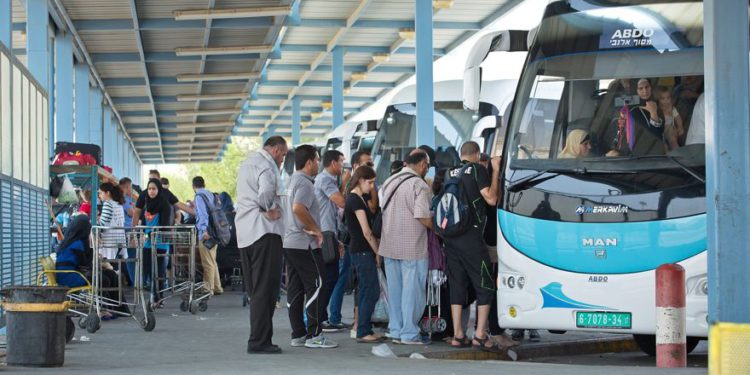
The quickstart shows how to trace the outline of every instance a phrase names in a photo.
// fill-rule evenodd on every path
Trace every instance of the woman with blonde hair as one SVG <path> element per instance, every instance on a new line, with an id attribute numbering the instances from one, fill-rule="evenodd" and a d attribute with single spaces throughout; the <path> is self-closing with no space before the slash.
<path id="1" fill-rule="evenodd" d="M 564 149 L 562 151 L 558 156 L 559 159 L 564 159 L 583 158 L 589 155 L 592 147 L 589 133 L 586 130 L 576 129 L 570 132 L 567 137 Z"/>

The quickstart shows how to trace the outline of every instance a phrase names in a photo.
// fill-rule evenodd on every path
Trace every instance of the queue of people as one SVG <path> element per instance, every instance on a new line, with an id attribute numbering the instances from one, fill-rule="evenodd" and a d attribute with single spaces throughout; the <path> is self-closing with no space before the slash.
<path id="1" fill-rule="evenodd" d="M 345 156 L 332 149 L 321 155 L 311 145 L 301 145 L 294 150 L 295 171 L 284 187 L 280 186 L 280 169 L 289 148 L 283 137 L 273 136 L 266 141 L 262 149 L 249 155 L 238 173 L 237 210 L 236 222 L 246 290 L 250 305 L 250 335 L 246 351 L 251 354 L 271 354 L 283 351 L 273 341 L 273 316 L 282 273 L 282 254 L 286 264 L 288 313 L 291 329 L 290 346 L 324 349 L 335 348 L 339 344 L 325 335 L 350 328 L 341 319 L 342 300 L 347 283 L 353 284 L 355 308 L 352 336 L 358 343 L 378 343 L 386 340 L 403 345 L 428 345 L 431 339 L 421 331 L 419 324 L 425 311 L 428 268 L 428 237 L 435 228 L 433 190 L 425 178 L 433 164 L 427 150 L 415 149 L 394 170 L 392 175 L 380 186 L 376 185 L 376 175 L 370 154 L 360 152 L 352 155 L 352 172 L 344 171 Z M 454 347 L 474 346 L 492 350 L 497 344 L 489 336 L 503 334 L 490 310 L 496 302 L 495 279 L 496 261 L 492 260 L 491 247 L 485 242 L 489 208 L 495 205 L 498 199 L 499 159 L 485 159 L 483 166 L 479 145 L 468 141 L 461 149 L 462 164 L 448 171 L 446 178 L 458 176 L 470 196 L 472 222 L 460 236 L 445 236 L 441 242 L 447 258 L 448 292 L 451 305 L 453 337 L 447 341 Z M 372 318 L 382 291 L 388 294 L 388 332 L 384 335 L 374 332 Z M 466 338 L 465 307 L 476 301 L 478 309 L 474 338 Z M 387 290 L 381 291 L 378 273 L 384 271 Z M 502 337 L 501 343 L 514 344 L 509 338 Z M 356 280 L 347 280 L 352 274 Z"/>
<path id="2" fill-rule="evenodd" d="M 130 178 L 124 177 L 116 184 L 104 182 L 99 185 L 98 195 L 99 207 L 91 207 L 91 192 L 81 191 L 82 203 L 65 227 L 62 240 L 55 252 L 56 270 L 78 272 L 58 274 L 57 281 L 60 285 L 70 287 L 81 287 L 91 280 L 92 275 L 93 255 L 100 258 L 102 281 L 103 288 L 115 287 L 121 283 L 134 284 L 136 263 L 132 262 L 119 263 L 112 260 L 134 258 L 136 250 L 125 236 L 130 227 L 143 226 L 145 233 L 150 233 L 157 226 L 172 226 L 181 221 L 181 211 L 196 219 L 192 223 L 196 228 L 198 248 L 202 267 L 202 277 L 205 287 L 205 293 L 214 295 L 223 293 L 216 258 L 217 245 L 209 246 L 208 224 L 210 210 L 215 207 L 233 211 L 231 197 L 226 193 L 219 195 L 209 192 L 202 177 L 198 176 L 193 179 L 196 205 L 188 205 L 181 202 L 168 188 L 169 181 L 161 176 L 157 170 L 151 170 L 145 190 L 134 196 L 134 185 Z M 152 275 L 151 252 L 154 247 L 160 255 L 170 254 L 171 246 L 163 243 L 151 244 L 149 239 L 144 243 L 142 264 L 143 287 L 154 290 L 159 300 L 159 290 L 163 290 L 170 266 L 170 256 L 157 257 L 157 275 L 159 283 L 153 282 L 157 278 Z M 101 228 L 98 232 L 98 254 L 92 254 L 92 215 L 96 215 L 95 223 Z M 114 319 L 118 316 L 103 311 L 102 320 Z M 108 296 L 104 296 L 117 301 L 118 295 Z M 123 269 L 118 269 L 120 264 L 124 265 Z"/>

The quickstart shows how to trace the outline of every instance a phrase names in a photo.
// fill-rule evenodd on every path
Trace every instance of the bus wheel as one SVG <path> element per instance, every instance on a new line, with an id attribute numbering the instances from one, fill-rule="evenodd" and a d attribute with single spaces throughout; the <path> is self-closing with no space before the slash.
<path id="1" fill-rule="evenodd" d="M 634 334 L 633 337 L 639 347 L 642 351 L 650 356 L 656 356 L 656 346 L 655 335 L 648 335 Z M 697 346 L 702 339 L 698 337 L 686 337 L 686 351 L 689 355 Z"/>

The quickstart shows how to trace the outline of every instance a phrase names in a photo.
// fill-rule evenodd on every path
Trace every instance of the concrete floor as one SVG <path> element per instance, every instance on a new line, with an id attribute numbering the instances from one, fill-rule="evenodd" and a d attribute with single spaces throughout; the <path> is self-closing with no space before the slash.
<path id="1" fill-rule="evenodd" d="M 245 351 L 249 328 L 247 308 L 241 307 L 241 293 L 228 293 L 210 300 L 208 311 L 194 315 L 178 310 L 178 300 L 169 300 L 165 309 L 157 310 L 157 325 L 153 332 L 143 332 L 132 319 L 121 318 L 111 322 L 103 322 L 101 330 L 93 335 L 79 329 L 76 333 L 76 341 L 67 346 L 65 367 L 50 369 L 1 367 L 0 374 L 18 373 L 25 374 L 66 373 L 85 374 L 103 372 L 110 374 L 239 374 L 266 373 L 347 374 L 398 374 L 402 373 L 463 374 L 472 372 L 491 373 L 576 375 L 595 374 L 647 374 L 655 372 L 651 359 L 639 353 L 616 355 L 619 360 L 613 362 L 605 356 L 580 356 L 591 358 L 570 360 L 565 365 L 565 359 L 539 360 L 552 363 L 436 360 L 379 358 L 370 353 L 373 345 L 357 343 L 350 339 L 347 332 L 328 335 L 340 343 L 340 348 L 325 350 L 290 348 L 288 339 L 290 332 L 286 309 L 277 310 L 274 320 L 276 342 L 285 351 L 280 355 L 248 355 Z M 452 350 L 446 343 L 436 343 L 430 346 L 410 347 L 388 344 L 397 355 Z M 689 368 L 681 370 L 660 370 L 659 374 L 706 374 L 706 368 Z M 561 335 L 544 335 L 545 340 L 561 340 Z M 351 307 L 345 309 L 345 321 L 351 321 Z M 351 296 L 344 301 L 351 306 Z M 615 363 L 619 366 L 610 366 L 606 363 Z M 576 336 L 564 335 L 568 339 Z"/>

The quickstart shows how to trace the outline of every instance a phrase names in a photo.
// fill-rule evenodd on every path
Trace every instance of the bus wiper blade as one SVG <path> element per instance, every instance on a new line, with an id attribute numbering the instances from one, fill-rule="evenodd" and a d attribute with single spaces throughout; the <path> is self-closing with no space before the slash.
<path id="1" fill-rule="evenodd" d="M 585 174 L 589 172 L 584 168 L 576 168 L 568 170 L 556 169 L 546 169 L 519 179 L 509 184 L 506 189 L 510 192 L 516 192 L 527 189 L 534 186 L 563 174 Z M 541 178 L 540 177 L 551 172 L 551 175 Z"/>
<path id="2" fill-rule="evenodd" d="M 676 157 L 669 155 L 645 155 L 641 156 L 635 156 L 628 159 L 631 160 L 656 159 L 665 159 L 669 160 L 676 165 L 685 172 L 693 177 L 700 182 L 705 184 L 705 177 L 697 173 L 683 163 L 679 161 Z"/>

